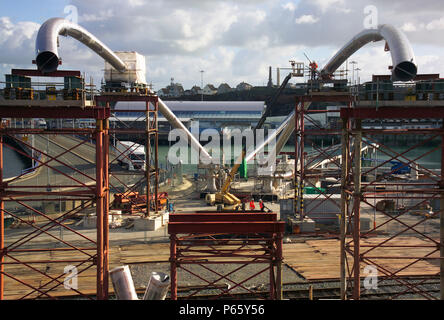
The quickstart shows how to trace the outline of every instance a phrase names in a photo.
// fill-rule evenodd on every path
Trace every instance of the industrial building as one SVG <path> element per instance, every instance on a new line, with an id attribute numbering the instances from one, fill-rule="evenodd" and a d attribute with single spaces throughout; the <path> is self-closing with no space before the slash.
<path id="1" fill-rule="evenodd" d="M 168 106 L 177 118 L 189 129 L 192 121 L 199 121 L 199 130 L 212 129 L 221 130 L 226 127 L 234 127 L 243 129 L 253 127 L 260 118 L 264 110 L 265 106 L 263 101 L 168 101 Z M 118 102 L 115 107 L 115 115 L 120 121 L 133 122 L 145 115 L 143 111 L 145 107 L 143 103 L 135 102 Z M 172 127 L 160 111 L 158 120 L 160 134 L 169 132 Z M 139 108 L 142 112 L 125 112 L 125 110 L 138 110 Z"/>

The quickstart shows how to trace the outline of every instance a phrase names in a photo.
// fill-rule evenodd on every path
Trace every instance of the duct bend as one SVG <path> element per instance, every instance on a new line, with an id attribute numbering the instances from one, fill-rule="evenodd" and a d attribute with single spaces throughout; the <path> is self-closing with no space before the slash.
<path id="1" fill-rule="evenodd" d="M 126 64 L 110 49 L 93 35 L 80 26 L 62 18 L 51 18 L 44 23 L 39 29 L 36 40 L 36 63 L 39 70 L 44 73 L 52 72 L 57 70 L 59 64 L 58 45 L 58 36 L 60 35 L 73 37 L 87 46 L 111 64 L 117 71 L 124 72 L 126 69 Z"/>
<path id="2" fill-rule="evenodd" d="M 382 40 L 386 41 L 390 50 L 393 65 L 392 74 L 392 81 L 408 81 L 413 79 L 417 73 L 417 67 L 413 51 L 411 47 L 410 43 L 404 33 L 392 25 L 385 24 L 383 25 L 379 25 L 377 29 L 367 29 L 363 31 L 350 40 L 345 46 L 340 49 L 321 71 L 321 76 L 326 78 L 330 76 L 353 54 L 362 47 L 368 43 Z"/>
<path id="3" fill-rule="evenodd" d="M 120 72 L 126 72 L 126 65 L 115 53 L 88 31 L 80 26 L 62 18 L 51 18 L 44 23 L 40 28 L 37 35 L 36 44 L 36 61 L 38 69 L 44 73 L 52 72 L 57 70 L 59 63 L 58 48 L 58 36 L 60 35 L 73 37 L 90 48 Z M 206 160 L 211 161 L 212 157 L 192 134 L 188 130 L 161 99 L 159 99 L 159 110 L 163 115 L 175 128 L 183 130 L 190 139 L 192 148 L 202 151 L 201 153 Z"/>

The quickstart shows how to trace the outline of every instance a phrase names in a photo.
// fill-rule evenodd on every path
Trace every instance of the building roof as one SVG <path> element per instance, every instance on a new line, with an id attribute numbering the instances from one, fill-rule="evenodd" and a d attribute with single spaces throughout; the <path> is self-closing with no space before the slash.
<path id="1" fill-rule="evenodd" d="M 211 90 L 218 90 L 211 84 L 207 84 L 205 88 L 203 89 L 207 88 Z"/>

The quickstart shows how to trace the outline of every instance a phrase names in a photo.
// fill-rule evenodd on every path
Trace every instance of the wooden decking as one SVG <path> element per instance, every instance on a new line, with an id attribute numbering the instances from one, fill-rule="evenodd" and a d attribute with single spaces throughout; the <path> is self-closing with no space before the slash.
<path id="1" fill-rule="evenodd" d="M 169 243 L 162 243 L 148 245 L 142 244 L 127 246 L 111 247 L 109 258 L 110 270 L 118 266 L 135 263 L 146 262 L 168 262 L 169 256 Z M 74 296 L 79 295 L 76 291 L 65 289 L 63 284 L 65 278 L 64 269 L 68 264 L 75 265 L 77 263 L 37 263 L 30 266 L 53 277 L 57 277 L 62 276 L 58 279 L 62 284 L 49 293 L 52 297 L 65 296 Z M 51 279 L 29 268 L 19 265 L 5 265 L 5 271 L 16 278 L 33 286 L 41 286 L 51 281 Z M 88 256 L 73 252 L 53 252 L 37 253 L 32 254 L 26 253 L 14 253 L 13 257 L 19 260 L 28 262 L 32 261 L 51 260 L 57 260 L 84 259 Z M 89 295 L 94 295 L 96 291 L 96 268 L 89 263 L 78 267 L 78 290 L 84 294 Z M 5 276 L 5 299 L 18 299 L 22 297 L 33 290 L 27 286 L 9 277 Z M 48 289 L 57 285 L 58 283 L 54 281 L 40 290 Z M 38 297 L 41 294 L 36 292 L 26 298 Z M 109 281 L 109 290 L 113 293 L 113 287 L 111 281 Z M 4 262 L 14 261 L 7 257 Z M 42 294 L 41 298 L 49 298 Z M 85 270 L 87 266 L 92 266 Z"/>
<path id="2" fill-rule="evenodd" d="M 284 244 L 284 262 L 287 264 L 307 280 L 338 279 L 340 274 L 339 273 L 340 253 L 339 240 L 335 239 L 327 240 L 310 240 L 303 243 L 296 243 Z M 434 251 L 429 257 L 439 257 L 439 251 L 434 247 L 423 247 L 432 245 L 431 241 L 426 241 L 413 237 L 402 237 L 388 241 L 385 245 L 391 246 L 394 245 L 413 246 L 414 247 L 396 248 L 391 247 L 377 248 L 365 255 L 367 257 L 380 257 L 370 260 L 382 267 L 387 273 L 397 271 L 402 268 L 407 267 L 396 275 L 407 276 L 432 275 L 439 275 L 439 266 L 428 261 L 431 260 L 423 260 L 416 262 L 409 266 L 416 259 L 400 259 L 406 257 L 423 257 Z M 361 253 L 365 252 L 371 248 L 365 245 L 373 245 L 381 243 L 387 238 L 379 238 L 361 239 Z M 352 267 L 353 259 L 349 254 L 347 259 L 350 270 Z M 365 276 L 364 269 L 368 263 L 361 263 L 361 275 Z M 386 276 L 380 270 L 378 276 Z M 394 257 L 389 259 L 382 257 Z"/>

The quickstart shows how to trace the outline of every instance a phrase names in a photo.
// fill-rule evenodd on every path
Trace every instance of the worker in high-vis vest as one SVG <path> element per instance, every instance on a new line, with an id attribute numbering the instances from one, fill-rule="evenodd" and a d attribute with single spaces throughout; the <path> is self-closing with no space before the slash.
<path id="1" fill-rule="evenodd" d="M 264 204 L 263 200 L 261 199 L 260 198 L 259 203 L 260 211 L 264 212 L 265 207 Z"/>
<path id="2" fill-rule="evenodd" d="M 255 208 L 254 200 L 252 199 L 249 204 L 250 208 L 250 210 L 254 210 Z"/>

